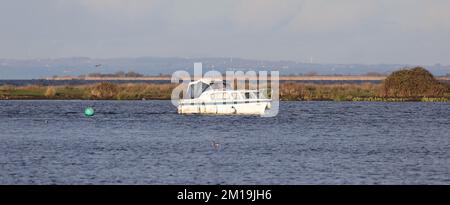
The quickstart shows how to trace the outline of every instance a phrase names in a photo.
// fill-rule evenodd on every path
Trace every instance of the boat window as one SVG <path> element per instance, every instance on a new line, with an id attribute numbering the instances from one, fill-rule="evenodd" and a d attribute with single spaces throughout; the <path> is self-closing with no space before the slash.
<path id="1" fill-rule="evenodd" d="M 202 83 L 202 93 L 207 90 L 210 86 L 209 85 L 202 82 L 201 85 Z"/>
<path id="2" fill-rule="evenodd" d="M 223 100 L 232 99 L 229 97 L 231 96 L 227 94 L 229 93 L 225 93 L 226 92 L 222 93 L 217 93 L 211 94 L 211 99 L 214 100 Z"/>
<path id="3" fill-rule="evenodd" d="M 232 93 L 232 98 L 235 100 L 240 100 L 241 99 L 239 93 L 235 92 Z"/>
<path id="4" fill-rule="evenodd" d="M 267 90 L 264 90 L 259 92 L 260 94 L 260 98 L 263 99 L 269 99 L 269 94 Z"/>
<path id="5" fill-rule="evenodd" d="M 258 99 L 258 95 L 257 92 L 251 92 L 252 99 Z"/>
<path id="6" fill-rule="evenodd" d="M 257 99 L 257 97 L 254 92 L 246 92 L 244 93 L 245 99 Z"/>
<path id="7" fill-rule="evenodd" d="M 264 92 L 258 91 L 259 92 L 255 92 L 255 96 L 256 95 L 258 99 L 266 99 L 267 98 Z"/>
<path id="8" fill-rule="evenodd" d="M 189 98 L 193 99 L 194 97 L 194 84 L 191 84 L 188 89 L 188 94 Z"/>
<path id="9" fill-rule="evenodd" d="M 224 86 L 221 84 L 217 83 L 214 83 L 210 84 L 211 88 L 215 90 L 224 90 Z"/>
<path id="10" fill-rule="evenodd" d="M 230 99 L 230 95 L 229 97 L 228 93 L 223 93 L 223 99 Z"/>

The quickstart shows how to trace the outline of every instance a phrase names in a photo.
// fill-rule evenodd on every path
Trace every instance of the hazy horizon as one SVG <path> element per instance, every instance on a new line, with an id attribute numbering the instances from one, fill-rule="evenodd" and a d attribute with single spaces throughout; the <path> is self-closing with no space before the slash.
<path id="1" fill-rule="evenodd" d="M 25 61 L 34 61 L 51 60 L 74 59 L 89 59 L 95 61 L 125 59 L 123 60 L 140 59 L 148 59 L 146 58 L 155 59 L 178 59 L 195 60 L 220 59 L 227 59 L 231 61 L 236 59 L 252 61 L 258 62 L 288 62 L 301 64 L 324 65 L 380 65 L 395 65 L 411 67 L 418 66 L 441 66 L 445 67 L 450 66 L 450 64 L 437 63 L 433 64 L 420 64 L 398 63 L 366 63 L 348 62 L 344 63 L 328 62 L 311 62 L 312 59 L 303 61 L 288 59 L 270 59 L 248 58 L 236 56 L 228 57 L 230 56 L 212 56 L 208 57 L 202 56 L 184 56 L 186 57 L 178 56 L 130 56 L 128 57 L 124 56 L 102 57 L 80 56 L 62 56 L 60 57 L 28 57 L 16 57 L 4 58 L 0 57 L 0 60 Z"/>
<path id="2" fill-rule="evenodd" d="M 169 0 L 45 0 L 38 1 L 9 0 L 1 0 L 0 15 L 0 59 L 39 59 L 84 56 L 91 58 L 146 57 L 144 56 L 193 58 L 226 57 L 276 61 L 280 60 L 324 64 L 400 64 L 421 65 L 450 64 L 450 12 L 450 2 L 443 0 L 400 0 L 396 1 L 382 0 L 346 0 L 338 1 L 316 0 L 238 0 L 218 1 L 196 0 L 191 1 Z"/>
<path id="3" fill-rule="evenodd" d="M 268 62 L 291 62 L 301 64 L 329 65 L 397 65 L 410 67 L 417 66 L 441 66 L 445 67 L 450 66 L 450 62 L 447 64 L 440 63 L 428 64 L 413 64 L 405 62 L 406 63 L 368 63 L 348 62 L 344 63 L 328 62 L 316 62 L 306 59 L 303 61 L 299 60 L 285 59 L 270 59 L 252 58 L 248 58 L 236 56 L 212 56 L 208 57 L 202 56 L 184 56 L 186 57 L 178 56 L 124 56 L 102 57 L 80 56 L 62 56 L 58 57 L 16 57 L 4 58 L 0 57 L 0 60 L 26 61 L 52 60 L 69 59 L 81 59 L 102 60 L 125 59 L 141 59 L 145 58 L 164 59 L 186 59 L 190 60 L 203 59 L 237 59 L 253 61 Z"/>

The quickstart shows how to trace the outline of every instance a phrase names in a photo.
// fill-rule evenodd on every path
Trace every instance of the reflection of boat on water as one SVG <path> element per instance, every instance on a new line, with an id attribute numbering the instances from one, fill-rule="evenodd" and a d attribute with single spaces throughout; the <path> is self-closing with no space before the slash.
<path id="1" fill-rule="evenodd" d="M 267 92 L 263 90 L 234 90 L 227 84 L 223 81 L 205 79 L 201 79 L 196 81 L 189 83 L 187 90 L 187 99 L 180 99 L 178 106 L 178 113 L 183 114 L 231 114 L 254 115 L 263 115 L 267 109 L 270 109 L 272 100 L 267 97 Z"/>

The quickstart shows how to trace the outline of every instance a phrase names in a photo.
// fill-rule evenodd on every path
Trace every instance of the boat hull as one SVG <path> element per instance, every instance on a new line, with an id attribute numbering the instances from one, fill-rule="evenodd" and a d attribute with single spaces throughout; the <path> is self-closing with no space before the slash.
<path id="1" fill-rule="evenodd" d="M 246 102 L 242 103 L 194 103 L 178 104 L 178 114 L 203 114 L 226 115 L 263 115 L 266 110 L 270 108 L 270 102 Z"/>

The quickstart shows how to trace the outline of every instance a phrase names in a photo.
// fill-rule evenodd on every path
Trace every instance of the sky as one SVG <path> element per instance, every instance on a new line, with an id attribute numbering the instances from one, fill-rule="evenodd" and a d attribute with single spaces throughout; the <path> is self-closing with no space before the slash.
<path id="1" fill-rule="evenodd" d="M 327 63 L 400 64 L 417 64 L 428 65 L 439 64 L 450 65 L 450 1 L 446 0 L 38 0 L 0 0 L 0 58 L 15 58 L 19 59 L 71 57 L 76 56 L 99 58 L 153 56 L 158 57 L 236 57 L 266 60 L 291 60 L 301 62 Z"/>

